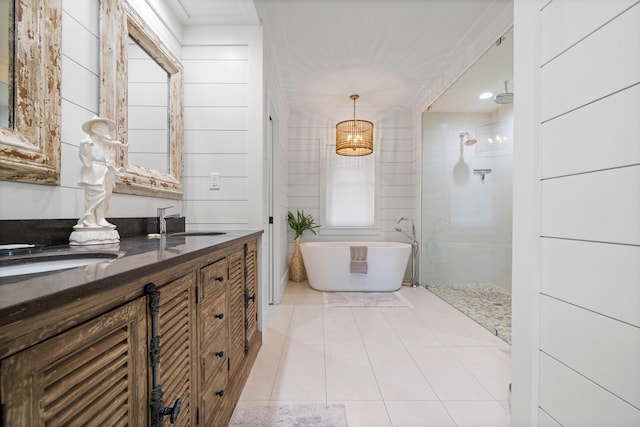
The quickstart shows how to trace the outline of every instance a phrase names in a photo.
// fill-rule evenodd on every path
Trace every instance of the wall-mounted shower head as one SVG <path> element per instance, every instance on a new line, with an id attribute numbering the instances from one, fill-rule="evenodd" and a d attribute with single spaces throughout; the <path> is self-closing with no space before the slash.
<path id="1" fill-rule="evenodd" d="M 459 134 L 460 138 L 460 142 L 466 146 L 470 146 L 476 144 L 477 140 L 475 139 L 471 139 L 469 133 L 467 132 L 462 132 Z M 465 139 L 466 136 L 466 141 Z"/>
<path id="2" fill-rule="evenodd" d="M 505 88 L 505 92 L 497 94 L 494 97 L 494 102 L 498 104 L 509 104 L 513 103 L 514 98 L 514 94 L 512 92 L 508 92 L 507 85 L 507 81 L 504 82 Z"/>
<path id="3" fill-rule="evenodd" d="M 402 232 L 402 229 L 398 226 L 397 226 L 393 229 L 398 232 Z"/>

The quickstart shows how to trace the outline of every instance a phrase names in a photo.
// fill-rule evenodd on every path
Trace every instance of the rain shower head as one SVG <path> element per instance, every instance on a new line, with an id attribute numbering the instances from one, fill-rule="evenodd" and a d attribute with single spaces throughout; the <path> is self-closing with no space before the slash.
<path id="1" fill-rule="evenodd" d="M 513 103 L 514 98 L 514 94 L 512 92 L 508 92 L 507 85 L 507 81 L 504 82 L 505 88 L 505 92 L 497 94 L 494 97 L 494 102 L 498 104 L 508 104 Z"/>
<path id="2" fill-rule="evenodd" d="M 459 134 L 460 138 L 461 144 L 464 144 L 466 146 L 470 146 L 476 144 L 477 140 L 475 139 L 471 139 L 469 133 L 467 132 L 462 132 Z M 466 136 L 466 140 L 464 139 Z"/>

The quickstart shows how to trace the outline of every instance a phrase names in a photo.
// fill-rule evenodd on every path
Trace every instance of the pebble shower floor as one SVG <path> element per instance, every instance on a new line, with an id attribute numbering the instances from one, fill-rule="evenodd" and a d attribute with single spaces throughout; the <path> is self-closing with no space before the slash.
<path id="1" fill-rule="evenodd" d="M 463 313 L 511 345 L 511 293 L 504 289 L 490 284 L 453 284 L 451 285 L 427 285 L 427 289 Z"/>

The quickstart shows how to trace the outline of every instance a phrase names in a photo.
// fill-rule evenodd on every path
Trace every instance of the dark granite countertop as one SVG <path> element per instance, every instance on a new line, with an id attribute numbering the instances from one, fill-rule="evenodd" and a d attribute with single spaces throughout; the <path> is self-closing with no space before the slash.
<path id="1" fill-rule="evenodd" d="M 233 244 L 240 239 L 259 236 L 263 231 L 230 231 L 222 235 L 203 235 L 189 236 L 169 234 L 166 238 L 131 237 L 122 239 L 115 245 L 71 246 L 65 245 L 45 248 L 43 254 L 95 252 L 113 253 L 116 257 L 103 262 L 64 270 L 17 276 L 0 277 L 0 326 L 13 322 L 44 311 L 51 308 L 52 304 L 61 305 L 75 300 L 90 292 L 104 290 L 155 272 L 159 270 L 173 267 L 206 254 L 217 249 L 222 249 Z M 5 261 L 10 257 L 0 257 L 0 262 Z"/>

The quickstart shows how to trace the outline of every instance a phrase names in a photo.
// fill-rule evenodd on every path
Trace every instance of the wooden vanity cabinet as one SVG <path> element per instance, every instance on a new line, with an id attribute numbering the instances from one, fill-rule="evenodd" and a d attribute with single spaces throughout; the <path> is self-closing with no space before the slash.
<path id="1" fill-rule="evenodd" d="M 261 344 L 261 336 L 257 332 L 257 247 L 254 241 L 236 247 L 227 253 L 225 258 L 201 269 L 201 284 L 199 292 L 200 331 L 200 358 L 201 362 L 200 389 L 200 424 L 206 426 L 227 426 Z M 225 306 L 224 317 L 219 316 Z M 223 350 L 225 357 L 220 355 Z"/>
<path id="2" fill-rule="evenodd" d="M 254 241 L 244 245 L 244 253 L 245 267 L 244 276 L 245 298 L 245 353 L 249 353 L 251 345 L 255 342 L 258 329 L 257 299 L 258 295 L 257 264 L 257 245 Z"/>
<path id="3" fill-rule="evenodd" d="M 1 394 L 3 406 L 4 424 L 8 426 L 81 425 L 139 426 L 148 425 L 148 407 L 147 372 L 148 358 L 146 342 L 146 298 L 139 298 L 122 306 L 0 361 Z"/>
<path id="4" fill-rule="evenodd" d="M 201 409 L 200 418 L 202 425 L 212 425 L 217 413 L 216 409 L 222 400 L 227 388 L 229 376 L 228 366 L 229 348 L 229 320 L 230 314 L 228 300 L 228 258 L 223 258 L 208 266 L 201 269 L 201 284 L 199 288 L 199 331 L 200 389 Z"/>
<path id="5" fill-rule="evenodd" d="M 173 407 L 180 401 L 180 411 L 173 425 L 186 427 L 196 425 L 196 413 L 197 403 L 195 399 L 196 394 L 191 385 L 196 384 L 195 377 L 195 369 L 192 361 L 196 353 L 195 291 L 196 279 L 196 273 L 192 272 L 159 288 L 158 332 L 160 345 L 160 355 L 158 363 L 158 382 L 161 386 L 162 390 L 163 407 Z M 163 416 L 162 425 L 171 425 L 169 416 Z"/>
<path id="6" fill-rule="evenodd" d="M 79 316 L 88 306 L 83 301 L 55 308 L 55 334 L 42 332 L 53 328 L 44 315 L 34 322 L 29 345 L 6 345 L 19 348 L 0 361 L 0 397 L 3 425 L 14 426 L 71 425 L 148 426 L 227 426 L 261 345 L 261 335 L 257 330 L 257 246 L 255 240 L 245 241 L 190 261 L 184 265 L 155 273 L 93 298 L 103 304 L 107 297 L 123 298 L 117 295 L 138 295 L 122 304 L 103 312 L 94 309 L 93 314 L 75 327 L 63 327 L 70 319 L 63 316 Z M 171 412 L 179 400 L 180 410 L 173 425 L 169 415 L 161 416 L 151 408 L 160 388 L 163 412 Z M 4 340 L 12 333 L 10 325 L 0 328 L 0 339 Z M 23 343 L 28 337 L 21 336 L 15 339 Z"/>

